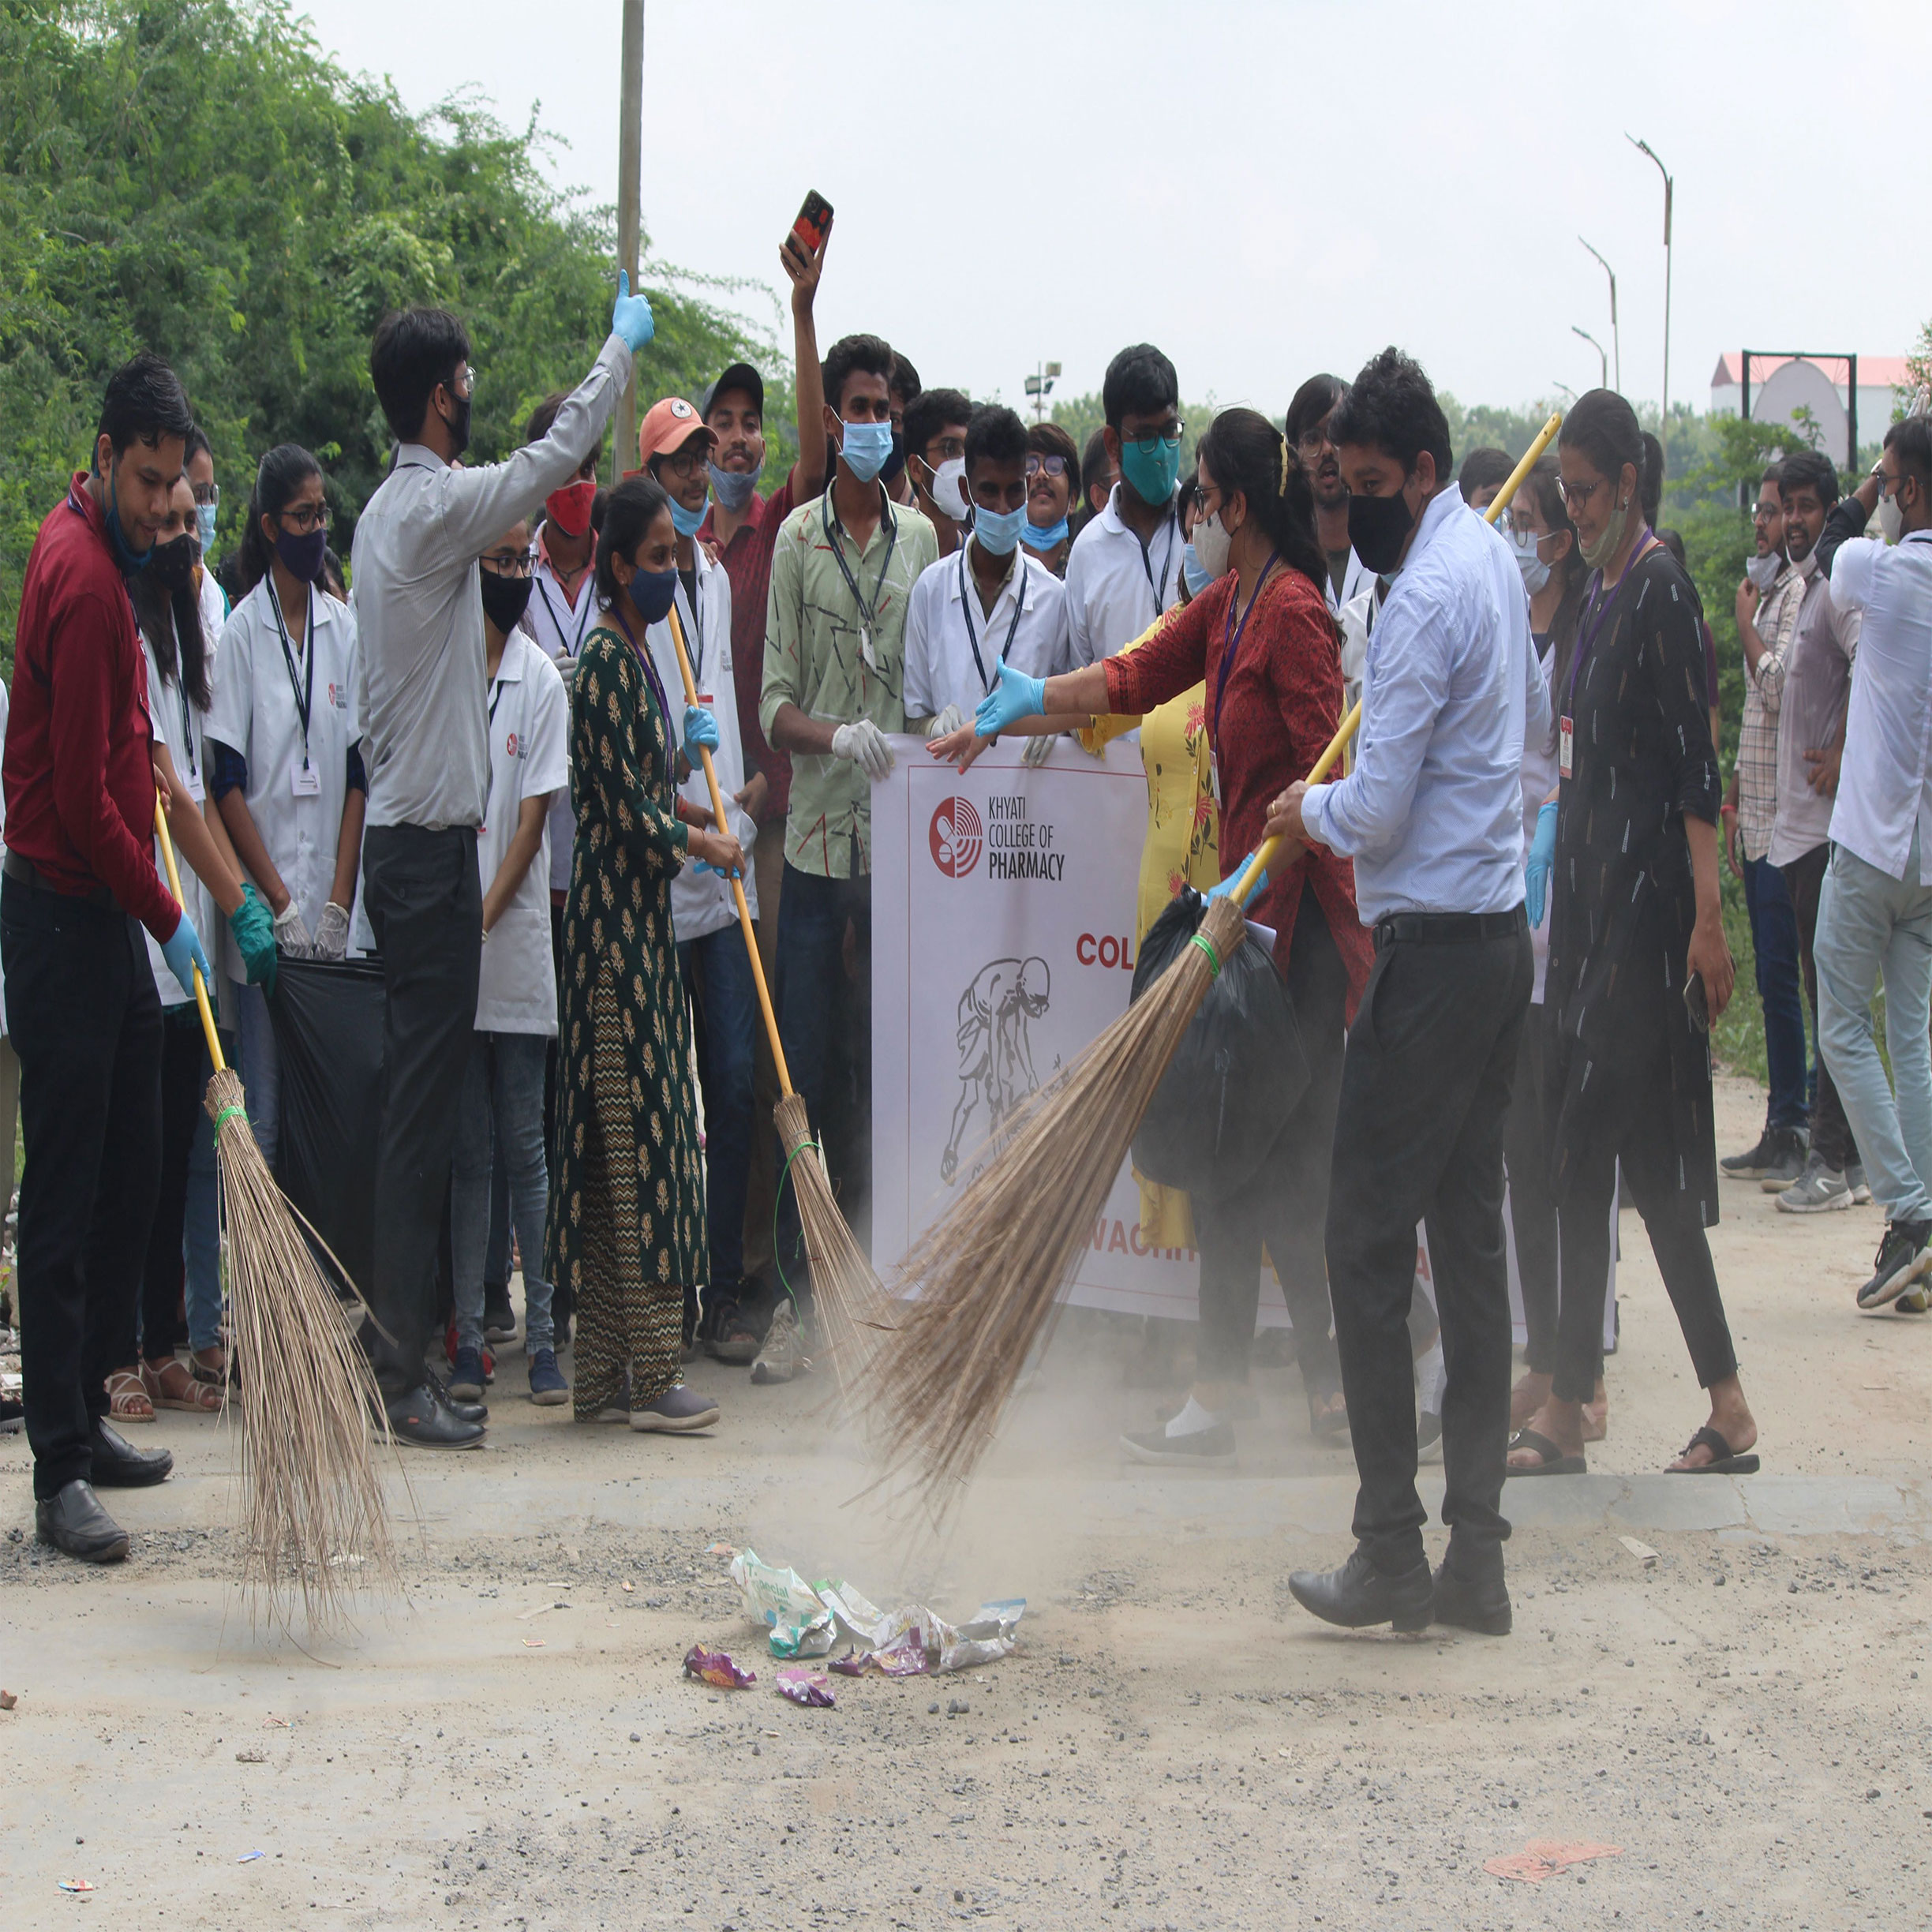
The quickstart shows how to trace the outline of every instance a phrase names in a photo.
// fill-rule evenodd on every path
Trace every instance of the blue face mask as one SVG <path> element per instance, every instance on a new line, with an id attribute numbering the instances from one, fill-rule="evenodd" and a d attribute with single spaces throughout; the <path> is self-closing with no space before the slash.
<path id="1" fill-rule="evenodd" d="M 1021 530 L 1020 538 L 1030 549 L 1043 552 L 1049 551 L 1066 538 L 1069 532 L 1068 519 L 1063 517 L 1053 526 L 1043 527 L 1026 522 Z"/>
<path id="2" fill-rule="evenodd" d="M 1178 436 L 1170 441 L 1164 438 L 1148 439 L 1154 443 L 1154 453 L 1148 454 L 1140 440 L 1122 440 L 1122 474 L 1129 488 L 1150 507 L 1164 507 L 1172 500 L 1178 480 L 1180 458 L 1180 443 Z"/>
<path id="3" fill-rule="evenodd" d="M 728 512 L 736 514 L 743 510 L 755 491 L 758 478 L 757 471 L 738 473 L 724 471 L 714 463 L 709 466 L 712 494 Z"/>
<path id="4" fill-rule="evenodd" d="M 135 552 L 128 543 L 118 514 L 118 497 L 114 468 L 107 472 L 107 496 L 106 521 L 112 545 L 123 575 L 132 575 L 146 568 L 152 558 L 152 546 L 144 552 Z"/>
<path id="5" fill-rule="evenodd" d="M 889 420 L 878 421 L 844 422 L 841 457 L 853 476 L 860 482 L 871 482 L 878 477 L 893 450 L 893 430 Z"/>
<path id="6" fill-rule="evenodd" d="M 640 569 L 633 576 L 628 587 L 631 599 L 638 613 L 647 626 L 662 621 L 672 607 L 675 600 L 678 575 L 675 569 L 657 573 Z"/>
<path id="7" fill-rule="evenodd" d="M 209 554 L 215 540 L 218 506 L 197 504 L 195 512 L 201 552 L 204 557 Z"/>
<path id="8" fill-rule="evenodd" d="M 674 498 L 670 500 L 670 510 L 675 529 L 680 535 L 687 537 L 694 537 L 705 520 L 709 505 L 702 505 L 695 511 L 688 510 Z"/>
<path id="9" fill-rule="evenodd" d="M 1025 507 L 1008 512 L 993 511 L 981 505 L 973 505 L 975 537 L 981 549 L 989 554 L 1002 557 L 1012 554 L 1020 540 L 1026 520 Z"/>
<path id="10" fill-rule="evenodd" d="M 1189 541 L 1183 546 L 1182 567 L 1184 578 L 1190 598 L 1198 597 L 1215 579 L 1199 560 L 1193 541 Z"/>

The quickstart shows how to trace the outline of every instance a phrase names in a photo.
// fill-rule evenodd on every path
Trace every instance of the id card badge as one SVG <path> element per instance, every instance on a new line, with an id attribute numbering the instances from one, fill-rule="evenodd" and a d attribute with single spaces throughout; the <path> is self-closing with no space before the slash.
<path id="1" fill-rule="evenodd" d="M 861 657 L 867 669 L 876 676 L 878 671 L 878 661 L 874 651 L 870 629 L 868 626 L 861 626 L 859 638 Z"/>
<path id="2" fill-rule="evenodd" d="M 1569 716 L 1563 716 L 1559 721 L 1559 764 L 1560 777 L 1569 780 L 1573 775 L 1573 721 Z"/>
<path id="3" fill-rule="evenodd" d="M 1221 807 L 1222 801 L 1219 779 L 1218 760 L 1211 758 L 1209 768 L 1209 778 L 1211 795 L 1217 811 Z"/>
<path id="4" fill-rule="evenodd" d="M 199 805 L 205 803 L 206 796 L 205 783 L 197 766 L 191 766 L 185 776 L 184 783 L 186 792 L 193 802 Z"/>
<path id="5" fill-rule="evenodd" d="M 321 788 L 320 773 L 305 760 L 298 757 L 291 760 L 290 772 L 292 794 L 298 798 L 318 796 Z"/>

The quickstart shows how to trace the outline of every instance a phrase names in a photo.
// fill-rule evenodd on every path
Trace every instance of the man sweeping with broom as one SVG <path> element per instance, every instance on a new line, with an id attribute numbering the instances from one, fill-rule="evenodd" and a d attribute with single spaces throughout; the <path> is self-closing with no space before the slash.
<path id="1" fill-rule="evenodd" d="M 1368 364 L 1335 411 L 1331 431 L 1350 491 L 1350 539 L 1365 566 L 1392 582 L 1368 650 L 1357 766 L 1337 784 L 1290 786 L 1271 807 L 1266 833 L 1353 857 L 1361 919 L 1372 929 L 1377 955 L 1348 1039 L 1335 1138 L 1325 1251 L 1358 1476 L 1355 1552 L 1335 1572 L 1294 1574 L 1290 1586 L 1303 1606 L 1333 1624 L 1419 1631 L 1434 1620 L 1498 1635 L 1511 1627 L 1501 1552 L 1511 1335 L 1502 1227 L 1503 1125 L 1533 980 L 1522 866 L 1521 755 L 1526 734 L 1548 730 L 1548 695 L 1510 549 L 1462 500 L 1451 473 L 1451 436 L 1427 378 L 1413 361 L 1390 347 Z M 1424 1552 L 1408 1330 L 1417 1220 L 1426 1222 L 1447 1370 L 1442 1413 L 1449 1552 L 1432 1579 Z"/>

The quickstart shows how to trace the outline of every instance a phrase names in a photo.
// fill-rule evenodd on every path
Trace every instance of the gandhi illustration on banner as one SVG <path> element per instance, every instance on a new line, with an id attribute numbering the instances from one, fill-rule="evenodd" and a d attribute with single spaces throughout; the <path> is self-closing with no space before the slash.
<path id="1" fill-rule="evenodd" d="M 1029 1039 L 1029 1022 L 1049 1010 L 1050 972 L 1046 960 L 1035 955 L 1023 960 L 1009 957 L 992 961 L 975 974 L 958 1002 L 956 1036 L 959 1053 L 960 1092 L 953 1110 L 949 1138 L 941 1161 L 942 1180 L 950 1185 L 957 1177 L 960 1143 L 975 1106 L 983 1098 L 989 1115 L 986 1133 L 996 1134 L 1002 1121 L 1037 1086 Z"/>

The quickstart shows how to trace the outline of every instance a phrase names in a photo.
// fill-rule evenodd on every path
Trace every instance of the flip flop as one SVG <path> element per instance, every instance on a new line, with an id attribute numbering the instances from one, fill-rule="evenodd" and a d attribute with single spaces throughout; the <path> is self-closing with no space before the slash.
<path id="1" fill-rule="evenodd" d="M 1713 1460 L 1705 1465 L 1667 1468 L 1664 1473 L 1690 1475 L 1708 1474 L 1748 1474 L 1759 1472 L 1761 1458 L 1754 1451 L 1735 1453 L 1722 1434 L 1707 1425 L 1698 1429 L 1682 1453 L 1687 1456 L 1698 1446 L 1708 1447 L 1713 1452 Z"/>
<path id="2" fill-rule="evenodd" d="M 1534 1451 L 1544 1459 L 1535 1466 L 1505 1465 L 1505 1477 L 1582 1474 L 1588 1473 L 1586 1460 L 1583 1455 L 1566 1455 L 1558 1443 L 1539 1432 L 1526 1428 L 1519 1429 L 1508 1443 L 1507 1450 L 1528 1449 Z"/>

